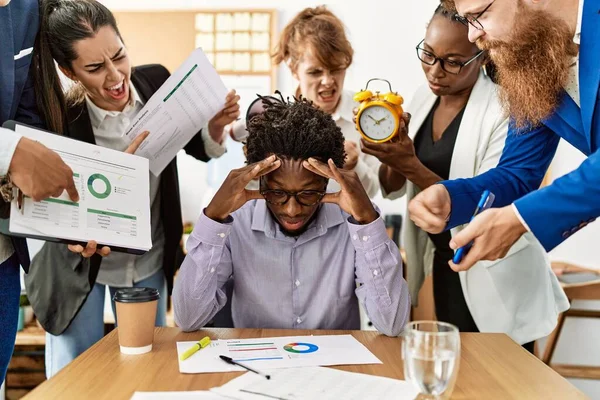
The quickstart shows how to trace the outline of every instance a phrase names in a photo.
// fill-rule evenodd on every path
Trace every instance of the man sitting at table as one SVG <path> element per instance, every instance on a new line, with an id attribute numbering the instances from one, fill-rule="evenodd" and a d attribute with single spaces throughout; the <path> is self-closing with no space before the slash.
<path id="1" fill-rule="evenodd" d="M 187 243 L 188 252 L 175 283 L 173 298 L 176 324 L 185 331 L 201 329 L 227 303 L 224 284 L 233 276 L 232 316 L 235 328 L 326 329 L 360 329 L 359 300 L 376 328 L 388 336 L 398 336 L 409 316 L 410 302 L 406 282 L 403 278 L 401 258 L 396 244 L 388 238 L 384 222 L 370 200 L 354 171 L 344 170 L 344 137 L 332 117 L 303 99 L 295 101 L 268 102 L 264 112 L 252 118 L 248 126 L 247 151 L 248 165 L 230 173 L 200 217 Z M 335 179 L 341 185 L 341 192 L 325 193 L 329 179 Z M 254 177 L 260 180 L 260 191 L 247 190 L 246 186 Z"/>

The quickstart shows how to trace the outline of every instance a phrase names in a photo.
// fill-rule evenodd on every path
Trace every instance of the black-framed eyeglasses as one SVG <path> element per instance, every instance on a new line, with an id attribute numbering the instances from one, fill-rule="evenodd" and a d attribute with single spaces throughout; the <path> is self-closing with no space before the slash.
<path id="1" fill-rule="evenodd" d="M 474 16 L 472 15 L 462 16 L 458 14 L 455 14 L 454 18 L 459 22 L 468 27 L 469 24 L 478 30 L 484 30 L 483 25 L 477 20 L 491 7 L 495 0 L 494 0 L 485 8 L 481 12 Z"/>
<path id="2" fill-rule="evenodd" d="M 318 204 L 326 194 L 326 190 L 318 191 L 320 190 L 307 190 L 296 192 L 289 192 L 279 189 L 263 189 L 263 180 L 261 176 L 260 183 L 261 181 L 261 188 L 260 193 L 268 203 L 275 205 L 283 205 L 287 203 L 292 196 L 293 196 L 298 203 L 305 206 L 312 206 Z"/>
<path id="3" fill-rule="evenodd" d="M 433 53 L 421 47 L 425 39 L 423 39 L 416 47 L 417 54 L 419 59 L 425 64 L 432 66 L 439 61 L 443 70 L 451 74 L 458 75 L 464 67 L 468 65 L 478 58 L 484 51 L 482 50 L 480 51 L 467 61 L 463 62 L 438 57 Z"/>

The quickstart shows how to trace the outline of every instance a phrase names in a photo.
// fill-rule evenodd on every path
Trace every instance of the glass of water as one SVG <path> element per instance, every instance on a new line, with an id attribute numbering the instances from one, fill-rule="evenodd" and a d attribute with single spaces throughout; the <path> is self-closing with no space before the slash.
<path id="1" fill-rule="evenodd" d="M 452 392 L 458 371 L 460 356 L 460 335 L 457 327 L 448 323 L 433 321 L 417 321 L 407 324 L 403 336 L 402 350 L 404 361 L 404 371 L 405 379 L 411 382 L 418 389 L 421 394 L 420 398 L 439 399 L 448 398 Z"/>

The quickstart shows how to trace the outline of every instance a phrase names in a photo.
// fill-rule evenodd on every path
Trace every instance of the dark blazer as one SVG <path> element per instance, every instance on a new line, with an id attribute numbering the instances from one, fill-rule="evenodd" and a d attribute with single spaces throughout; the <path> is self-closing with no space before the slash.
<path id="1" fill-rule="evenodd" d="M 33 48 L 39 25 L 39 8 L 37 0 L 17 0 L 4 7 L 0 7 L 0 127 L 6 120 L 15 120 L 30 125 L 42 127 L 42 122 L 38 114 L 35 99 L 33 83 L 29 71 L 32 58 L 32 53 L 25 55 L 26 51 Z M 12 238 L 13 243 L 20 263 L 27 272 L 29 265 L 29 256 L 25 239 L 19 238 Z M 0 206 L 2 216 L 8 216 L 9 204 L 0 200 Z M 0 224 L 7 225 L 7 220 L 2 220 Z"/>
<path id="2" fill-rule="evenodd" d="M 25 277 L 28 294 L 36 315 L 45 329 L 52 334 L 58 335 L 65 330 L 83 305 L 96 280 L 102 260 L 97 254 L 87 260 L 67 250 L 65 244 L 46 243 L 33 260 L 30 273 Z M 174 159 L 161 174 L 160 186 L 161 204 L 161 220 L 164 226 L 165 240 L 163 270 L 167 281 L 169 294 L 172 290 L 174 275 L 179 266 L 177 254 L 183 230 L 176 160 Z M 154 94 L 170 75 L 167 69 L 160 65 L 147 65 L 134 68 L 131 79 L 142 100 L 146 102 Z M 68 110 L 68 123 L 65 136 L 89 143 L 96 144 L 86 102 Z M 187 153 L 202 161 L 209 161 L 201 135 L 197 134 L 184 148 Z"/>

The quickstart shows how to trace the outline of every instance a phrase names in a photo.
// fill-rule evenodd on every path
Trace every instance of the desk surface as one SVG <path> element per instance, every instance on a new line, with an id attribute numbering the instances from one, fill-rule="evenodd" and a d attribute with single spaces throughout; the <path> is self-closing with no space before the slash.
<path id="1" fill-rule="evenodd" d="M 350 333 L 374 353 L 384 363 L 380 365 L 364 365 L 336 367 L 344 370 L 394 378 L 403 379 L 403 365 L 400 348 L 401 339 L 387 337 L 371 331 L 303 331 L 254 329 L 211 329 L 190 333 L 181 332 L 178 328 L 156 328 L 153 352 L 144 355 L 128 356 L 120 354 L 116 331 L 112 332 L 70 364 L 54 377 L 42 384 L 27 396 L 27 400 L 44 399 L 129 399 L 135 391 L 172 391 L 203 390 L 222 385 L 241 373 L 199 374 L 179 374 L 175 341 L 198 340 L 207 335 L 214 339 L 251 338 L 280 336 L 332 334 Z M 583 399 L 587 397 L 566 380 L 503 334 L 484 334 L 466 333 L 461 335 L 462 346 L 459 375 L 452 399 Z"/>

